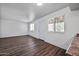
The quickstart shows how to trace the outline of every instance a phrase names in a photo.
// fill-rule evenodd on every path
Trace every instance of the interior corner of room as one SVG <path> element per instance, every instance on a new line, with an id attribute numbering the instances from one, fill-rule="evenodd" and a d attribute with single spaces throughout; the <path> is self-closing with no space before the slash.
<path id="1" fill-rule="evenodd" d="M 68 51 L 70 55 L 79 55 L 74 52 L 69 51 L 71 50 L 71 48 L 70 47 L 73 41 L 75 36 L 78 34 L 79 34 L 79 25 L 78 27 L 79 23 L 79 3 L 50 3 L 37 4 L 35 3 L 17 3 L 19 4 L 15 3 L 0 3 L 0 47 L 2 47 L 1 49 L 0 52 L 1 53 L 5 54 L 6 53 L 12 52 L 12 48 L 15 49 L 14 51 L 15 51 L 17 50 L 15 48 L 18 47 L 19 47 L 19 48 L 17 49 L 19 52 L 21 51 L 19 49 L 20 48 L 21 48 L 24 46 L 29 45 L 27 44 L 31 45 L 31 46 L 27 48 L 33 49 L 34 46 L 34 50 L 32 51 L 32 50 L 27 54 L 27 52 L 24 54 L 21 55 L 35 55 L 31 52 L 35 52 L 35 47 L 39 46 L 38 50 L 36 50 L 37 52 L 36 52 L 38 56 L 39 55 L 45 55 L 47 52 L 47 55 L 51 55 L 52 51 L 51 53 L 50 50 L 53 51 L 51 47 L 52 47 L 52 45 L 56 46 L 55 48 L 55 50 L 57 46 L 58 47 L 65 50 L 66 53 L 66 50 L 68 54 Z M 44 44 L 44 47 L 50 47 L 45 49 L 48 49 L 44 51 L 49 51 L 44 53 L 43 54 L 44 50 L 42 52 L 41 49 L 42 49 L 41 43 L 42 44 Z M 63 30 L 59 28 L 56 27 L 61 27 L 58 25 L 55 24 L 59 24 L 61 25 L 61 26 L 63 29 Z M 18 55 L 18 52 L 16 53 L 14 52 L 15 53 L 11 55 Z M 9 43 L 10 41 L 12 45 L 10 45 L 10 48 L 8 48 L 9 47 Z M 20 56 L 22 52 L 24 50 L 22 49 L 21 52 L 21 53 L 19 53 Z M 41 52 L 39 53 L 37 53 L 38 51 L 41 51 Z M 23 41 L 24 43 L 26 45 L 23 45 Z M 3 47 L 8 47 L 7 48 L 3 49 L 5 48 Z M 75 43 L 79 46 L 77 43 L 79 42 Z M 7 43 L 6 45 L 3 43 Z M 64 21 L 62 21 L 63 18 Z M 61 24 L 65 24 L 63 25 L 62 25 Z M 60 20 L 58 20 L 59 18 Z M 51 24 L 52 22 L 52 26 Z M 15 43 L 14 45 L 13 43 Z M 70 50 L 68 50 L 69 48 Z M 59 22 L 61 23 L 58 23 Z M 65 23 L 62 23 L 63 22 Z M 13 41 L 13 42 L 12 44 L 12 42 Z M 45 42 L 42 42 L 43 41 Z M 1 45 L 2 43 L 2 46 Z M 35 45 L 32 45 L 33 44 Z M 8 49 L 8 52 L 7 51 Z"/>

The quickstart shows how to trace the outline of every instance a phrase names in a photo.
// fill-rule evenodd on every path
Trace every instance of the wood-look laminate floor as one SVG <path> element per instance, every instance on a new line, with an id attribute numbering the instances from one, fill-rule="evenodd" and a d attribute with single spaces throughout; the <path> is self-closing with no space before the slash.
<path id="1" fill-rule="evenodd" d="M 50 44 L 43 41 L 44 40 L 34 38 L 30 36 L 18 36 L 20 37 L 16 37 L 4 38 L 0 39 L 0 56 L 64 56 L 65 54 L 65 50 Z"/>

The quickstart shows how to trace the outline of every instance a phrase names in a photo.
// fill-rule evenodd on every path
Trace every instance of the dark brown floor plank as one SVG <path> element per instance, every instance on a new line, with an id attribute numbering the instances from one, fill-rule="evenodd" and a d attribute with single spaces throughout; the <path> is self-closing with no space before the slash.
<path id="1" fill-rule="evenodd" d="M 4 38 L 0 38 L 0 55 L 2 56 L 6 56 L 4 55 L 9 56 L 64 56 L 65 54 L 65 50 L 55 46 L 43 41 L 44 40 L 33 38 L 35 37 L 29 36 L 17 36 L 19 37 L 14 37 Z"/>

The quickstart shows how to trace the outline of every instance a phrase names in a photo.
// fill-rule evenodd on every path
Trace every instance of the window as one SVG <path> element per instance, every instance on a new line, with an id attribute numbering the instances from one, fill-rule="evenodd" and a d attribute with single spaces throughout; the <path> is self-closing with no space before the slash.
<path id="1" fill-rule="evenodd" d="M 34 24 L 30 24 L 30 31 L 34 31 Z"/>
<path id="2" fill-rule="evenodd" d="M 56 23 L 55 26 L 55 31 L 58 32 L 64 32 L 64 22 L 59 22 L 61 23 Z"/>
<path id="3" fill-rule="evenodd" d="M 54 32 L 54 24 L 48 24 L 48 31 L 51 32 L 51 31 Z"/>
<path id="4" fill-rule="evenodd" d="M 49 19 L 48 30 L 50 32 L 54 32 L 54 20 L 53 17 L 50 21 Z"/>
<path id="5" fill-rule="evenodd" d="M 51 19 L 49 19 L 48 27 L 48 31 L 51 32 L 64 32 L 64 16 L 58 16 L 60 17 L 55 17 Z"/>

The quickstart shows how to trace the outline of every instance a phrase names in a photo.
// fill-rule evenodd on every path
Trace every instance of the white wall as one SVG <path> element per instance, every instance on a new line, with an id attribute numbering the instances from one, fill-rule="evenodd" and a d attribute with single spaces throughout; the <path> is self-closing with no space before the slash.
<path id="1" fill-rule="evenodd" d="M 17 8 L 7 7 L 7 6 L 3 6 L 2 4 L 0 5 L 0 10 L 1 12 L 0 12 L 0 38 L 3 38 L 3 37 L 12 37 L 13 36 L 27 35 L 28 34 L 28 24 L 24 22 L 27 21 L 27 18 L 25 18 L 25 16 L 24 16 L 24 12 L 20 10 L 18 10 Z M 26 20 L 25 19 L 26 19 Z M 25 21 L 24 20 L 25 20 Z"/>
<path id="2" fill-rule="evenodd" d="M 0 13 L 0 38 L 1 36 L 1 11 Z M 1 4 L 0 6 L 0 12 L 1 10 Z"/>
<path id="3" fill-rule="evenodd" d="M 34 32 L 31 32 L 29 31 L 29 35 L 32 35 L 32 36 L 45 40 L 47 42 L 51 43 L 52 44 L 61 48 L 63 48 L 63 49 L 67 49 L 72 39 L 72 37 L 74 37 L 75 34 L 79 32 L 79 27 L 78 26 L 79 25 L 79 20 L 78 19 L 79 19 L 79 13 L 78 12 L 75 13 L 75 14 L 74 13 L 71 13 L 70 8 L 69 7 L 62 9 L 56 12 L 51 14 L 37 20 L 37 21 L 34 22 L 31 22 L 35 24 L 35 31 Z M 64 21 L 65 21 L 65 32 L 64 33 L 53 33 L 54 32 L 50 33 L 50 32 L 48 32 L 48 20 L 50 17 L 58 16 L 58 15 L 62 15 L 65 14 L 65 18 Z M 74 15 L 77 15 L 77 16 L 74 16 Z M 77 13 L 77 14 L 76 13 Z M 73 15 L 74 14 L 74 15 Z M 78 15 L 77 14 L 78 14 Z"/>
<path id="4" fill-rule="evenodd" d="M 7 20 L 2 19 L 1 22 L 1 28 L 0 26 L 1 32 L 0 30 L 1 35 L 0 38 L 6 37 L 17 36 L 23 35 L 27 35 L 28 32 L 27 25 L 26 23 L 18 22 L 20 21 L 9 20 L 5 19 Z"/>
<path id="5" fill-rule="evenodd" d="M 1 36 L 1 18 L 0 20 L 0 38 Z"/>

